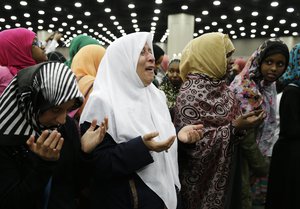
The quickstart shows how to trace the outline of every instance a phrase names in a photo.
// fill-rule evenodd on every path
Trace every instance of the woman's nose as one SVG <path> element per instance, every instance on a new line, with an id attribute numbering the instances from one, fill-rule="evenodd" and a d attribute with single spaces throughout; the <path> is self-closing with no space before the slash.
<path id="1" fill-rule="evenodd" d="M 56 120 L 58 124 L 63 125 L 61 124 L 65 124 L 67 115 L 67 111 L 64 112 L 57 116 Z"/>

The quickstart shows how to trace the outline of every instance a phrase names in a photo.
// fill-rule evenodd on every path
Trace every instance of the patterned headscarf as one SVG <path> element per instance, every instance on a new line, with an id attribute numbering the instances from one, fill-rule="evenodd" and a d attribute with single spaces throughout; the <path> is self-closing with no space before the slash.
<path id="1" fill-rule="evenodd" d="M 216 32 L 212 33 L 207 33 L 189 42 L 187 46 L 183 49 L 180 65 L 180 70 L 183 81 L 185 81 L 188 73 L 202 73 L 207 75 L 212 78 L 221 79 L 225 76 L 227 68 L 227 54 L 234 51 L 235 49 L 228 35 Z"/>
<path id="2" fill-rule="evenodd" d="M 181 88 L 177 97 L 174 122 L 176 127 L 182 127 L 189 124 L 203 124 L 204 137 L 192 146 L 184 146 L 184 152 L 183 156 L 189 156 L 180 158 L 182 193 L 183 197 L 188 201 L 188 205 L 192 208 L 224 208 L 225 194 L 229 180 L 232 153 L 233 149 L 231 123 L 239 114 L 238 104 L 233 94 L 228 87 L 223 78 L 226 72 L 227 66 L 227 60 L 226 55 L 235 49 L 227 35 L 220 33 L 208 33 L 191 41 L 182 53 L 181 59 L 180 70 L 185 80 Z M 193 179 L 197 179 L 197 181 L 190 181 Z"/>
<path id="3" fill-rule="evenodd" d="M 274 143 L 269 140 L 273 140 L 274 131 L 276 128 L 276 87 L 275 82 L 271 83 L 265 82 L 263 76 L 261 72 L 261 65 L 264 59 L 274 54 L 280 53 L 286 57 L 286 67 L 287 67 L 289 58 L 289 54 L 288 47 L 279 39 L 269 39 L 264 42 L 252 55 L 248 60 L 245 67 L 242 72 L 235 77 L 230 86 L 230 87 L 235 94 L 240 103 L 241 108 L 243 113 L 247 113 L 257 109 L 263 109 L 267 113 L 267 117 L 265 118 L 264 122 L 260 127 L 261 130 L 258 132 L 257 139 L 258 144 L 260 149 L 263 154 L 269 155 L 270 146 Z"/>
<path id="4" fill-rule="evenodd" d="M 284 86 L 289 85 L 287 84 L 293 83 L 299 86 L 300 86 L 300 43 L 299 43 L 295 45 L 290 52 L 289 66 L 288 67 L 286 71 L 279 80 Z"/>
<path id="5" fill-rule="evenodd" d="M 82 95 L 78 89 L 76 79 L 74 74 L 68 67 L 61 63 L 49 63 L 45 62 L 28 68 L 19 72 L 14 78 L 10 84 L 3 93 L 0 98 L 0 145 L 15 145 L 24 143 L 31 134 L 41 134 L 44 127 L 38 121 L 39 115 L 50 108 L 54 107 L 73 99 L 77 99 L 73 108 L 79 107 L 82 103 L 83 98 Z"/>
<path id="6" fill-rule="evenodd" d="M 32 57 L 32 44 L 34 39 L 36 35 L 35 33 L 27 29 L 23 28 L 17 28 L 5 30 L 0 32 L 0 65 L 8 67 L 12 75 L 16 75 L 18 71 L 22 69 L 36 64 L 36 61 Z"/>
<path id="7" fill-rule="evenodd" d="M 69 50 L 69 60 L 68 60 L 64 63 L 69 67 L 71 67 L 73 59 L 73 58 L 80 49 L 85 46 L 93 44 L 96 45 L 100 45 L 100 44 L 97 40 L 92 38 L 92 37 L 85 35 L 79 35 L 75 37 L 71 42 Z"/>

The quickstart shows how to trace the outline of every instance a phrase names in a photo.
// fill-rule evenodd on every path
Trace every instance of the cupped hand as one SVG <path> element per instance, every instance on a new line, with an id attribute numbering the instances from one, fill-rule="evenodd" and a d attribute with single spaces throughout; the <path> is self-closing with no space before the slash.
<path id="1" fill-rule="evenodd" d="M 98 145 L 102 142 L 106 133 L 108 129 L 108 119 L 106 116 L 103 121 L 97 129 L 97 121 L 95 118 L 92 122 L 90 127 L 89 128 L 81 138 L 81 148 L 83 152 L 88 153 L 92 152 L 96 147 Z"/>
<path id="2" fill-rule="evenodd" d="M 177 136 L 172 136 L 165 140 L 161 141 L 156 141 L 153 139 L 159 135 L 159 133 L 157 132 L 153 132 L 151 133 L 145 134 L 143 137 L 143 141 L 146 146 L 147 146 L 149 150 L 157 152 L 160 152 L 166 150 L 166 151 L 170 148 L 174 141 L 176 137 Z"/>
<path id="3" fill-rule="evenodd" d="M 240 115 L 237 119 L 233 121 L 233 126 L 237 128 L 238 129 L 247 129 L 256 127 L 261 124 L 264 120 L 266 116 L 265 111 L 261 110 L 255 110 L 243 115 Z"/>
<path id="4" fill-rule="evenodd" d="M 203 138 L 203 125 L 201 124 L 197 124 L 199 125 L 189 125 L 185 126 L 180 130 L 178 134 L 178 138 L 181 142 L 190 144 L 195 142 L 198 141 Z"/>
<path id="5" fill-rule="evenodd" d="M 60 156 L 60 152 L 63 144 L 64 139 L 62 138 L 60 133 L 56 130 L 52 131 L 49 135 L 49 133 L 48 129 L 42 132 L 42 133 L 35 142 L 35 138 L 34 136 L 30 136 L 30 138 L 26 142 L 30 150 L 36 154 L 43 159 L 49 161 L 54 161 L 58 160 Z"/>

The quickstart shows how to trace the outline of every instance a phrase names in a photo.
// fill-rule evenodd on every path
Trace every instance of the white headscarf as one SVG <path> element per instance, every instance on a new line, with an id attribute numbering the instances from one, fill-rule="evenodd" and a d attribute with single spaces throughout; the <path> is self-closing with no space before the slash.
<path id="1" fill-rule="evenodd" d="M 152 34 L 147 32 L 139 32 L 124 36 L 116 40 L 108 47 L 100 65 L 94 84 L 94 88 L 85 107 L 81 116 L 80 123 L 86 121 L 91 122 L 95 117 L 100 123 L 107 115 L 109 120 L 109 127 L 108 132 L 112 137 L 116 143 L 126 142 L 138 136 L 142 136 L 153 131 L 158 131 L 160 135 L 154 139 L 160 141 L 176 134 L 166 103 L 166 98 L 163 92 L 158 89 L 152 84 L 146 87 L 143 84 L 136 71 L 139 57 L 143 48 L 146 43 L 152 48 Z M 175 209 L 177 204 L 176 197 L 175 185 L 180 188 L 178 176 L 177 151 L 177 142 L 175 141 L 168 152 L 151 152 L 154 162 L 137 171 L 137 173 L 146 184 L 149 187 L 163 200 L 168 209 Z"/>

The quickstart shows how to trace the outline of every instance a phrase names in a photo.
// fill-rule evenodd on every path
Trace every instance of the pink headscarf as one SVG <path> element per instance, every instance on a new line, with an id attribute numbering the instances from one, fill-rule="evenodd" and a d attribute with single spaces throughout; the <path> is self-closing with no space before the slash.
<path id="1" fill-rule="evenodd" d="M 36 61 L 32 57 L 32 43 L 36 35 L 35 33 L 27 29 L 23 28 L 13 28 L 15 29 L 10 29 L 0 32 L 0 65 L 5 66 L 9 69 L 12 75 L 16 75 L 18 71 L 22 69 L 36 64 Z"/>

